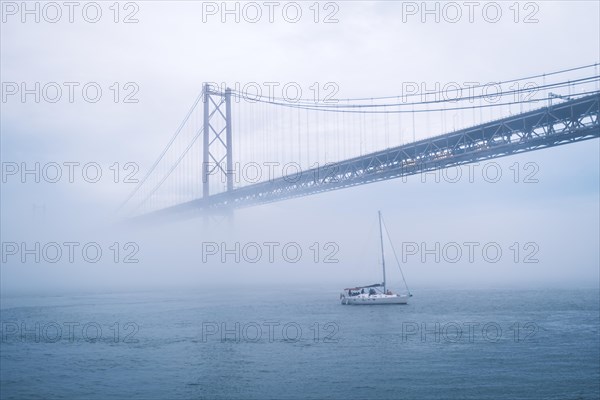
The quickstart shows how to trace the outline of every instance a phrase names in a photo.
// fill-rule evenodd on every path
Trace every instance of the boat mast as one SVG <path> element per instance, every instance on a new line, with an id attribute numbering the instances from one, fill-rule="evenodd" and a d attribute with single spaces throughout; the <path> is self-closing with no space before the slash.
<path id="1" fill-rule="evenodd" d="M 379 223 L 380 236 L 381 250 L 382 261 L 383 273 L 383 283 L 384 293 L 386 293 L 386 280 L 385 265 L 384 252 L 384 248 L 382 230 L 382 220 L 381 211 L 378 211 Z"/>

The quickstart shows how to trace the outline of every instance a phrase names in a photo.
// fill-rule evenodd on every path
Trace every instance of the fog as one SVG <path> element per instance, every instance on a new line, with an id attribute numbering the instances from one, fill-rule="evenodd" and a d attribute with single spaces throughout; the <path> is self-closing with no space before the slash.
<path id="1" fill-rule="evenodd" d="M 140 166 L 136 177 L 141 180 L 168 141 L 206 82 L 280 82 L 296 82 L 307 91 L 313 83 L 336 82 L 340 99 L 399 95 L 404 82 L 488 82 L 529 76 L 600 62 L 599 3 L 539 3 L 535 23 L 515 23 L 507 2 L 498 23 L 490 23 L 476 13 L 472 24 L 465 15 L 459 22 L 421 20 L 421 14 L 403 16 L 402 2 L 338 2 L 337 23 L 313 23 L 308 3 L 301 6 L 306 17 L 294 24 L 276 16 L 274 22 L 221 21 L 220 14 L 206 15 L 200 2 L 139 2 L 135 24 L 115 23 L 106 3 L 99 23 L 89 23 L 75 15 L 75 22 L 21 22 L 20 15 L 3 10 L 0 65 L 3 88 L 1 127 L 2 184 L 1 203 L 2 262 L 0 287 L 4 295 L 27 293 L 49 294 L 66 292 L 220 288 L 233 291 L 279 285 L 329 291 L 381 282 L 378 215 L 380 209 L 409 288 L 483 288 L 598 287 L 600 258 L 599 140 L 595 139 L 461 167 L 458 181 L 440 172 L 416 175 L 247 208 L 235 209 L 230 214 L 201 216 L 183 220 L 133 222 L 116 210 L 136 185 L 125 181 L 127 162 Z M 90 103 L 76 94 L 73 103 L 64 96 L 55 103 L 7 95 L 5 82 L 27 82 L 29 88 L 49 82 L 97 82 L 104 92 L 99 102 Z M 397 291 L 404 288 L 390 242 L 384 243 L 389 285 Z M 115 81 L 125 97 L 127 82 L 135 82 L 137 103 L 114 102 L 111 86 Z M 56 183 L 48 182 L 40 171 L 51 162 L 61 166 L 62 178 Z M 90 162 L 98 164 L 103 175 L 94 183 L 82 178 L 81 169 Z M 9 165 L 23 167 L 40 163 L 39 183 L 35 174 L 8 173 Z M 481 172 L 490 166 L 502 175 L 497 180 Z M 77 163 L 71 184 L 65 163 Z M 97 262 L 90 256 L 97 247 L 103 251 Z M 92 252 L 84 256 L 81 248 L 93 242 Z M 417 139 L 433 135 L 419 129 Z M 73 260 L 65 243 L 73 243 Z M 132 10 L 121 9 L 120 19 Z M 531 10 L 521 9 L 520 20 Z M 322 8 L 320 18 L 330 11 Z"/>

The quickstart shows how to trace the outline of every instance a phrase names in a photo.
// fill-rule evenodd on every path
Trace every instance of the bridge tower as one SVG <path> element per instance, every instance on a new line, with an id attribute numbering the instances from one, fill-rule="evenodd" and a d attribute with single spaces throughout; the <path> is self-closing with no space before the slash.
<path id="1" fill-rule="evenodd" d="M 217 170 L 225 176 L 227 191 L 233 190 L 233 165 L 232 142 L 231 94 L 231 89 L 227 88 L 224 92 L 212 89 L 210 85 L 205 83 L 203 87 L 203 149 L 202 172 L 202 188 L 203 198 L 207 198 L 210 195 L 209 190 L 210 176 Z"/>

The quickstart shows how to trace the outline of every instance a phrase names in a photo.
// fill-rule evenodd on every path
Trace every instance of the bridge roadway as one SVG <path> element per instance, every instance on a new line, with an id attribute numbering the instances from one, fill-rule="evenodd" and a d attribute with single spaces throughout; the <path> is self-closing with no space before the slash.
<path id="1" fill-rule="evenodd" d="M 190 217 L 203 214 L 262 204 L 370 183 L 495 158 L 577 142 L 600 137 L 600 91 L 596 93 L 532 111 L 515 115 L 453 132 L 307 170 L 295 175 L 281 177 L 223 192 L 146 214 L 142 218 L 168 216 Z"/>

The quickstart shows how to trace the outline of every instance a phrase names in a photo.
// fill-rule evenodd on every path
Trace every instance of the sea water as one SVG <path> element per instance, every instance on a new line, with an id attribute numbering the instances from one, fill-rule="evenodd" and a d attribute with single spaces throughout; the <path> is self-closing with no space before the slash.
<path id="1" fill-rule="evenodd" d="M 172 291 L 33 297 L 29 296 L 3 297 L 1 307 L 2 336 L 0 360 L 0 399 L 18 399 L 372 399 L 598 399 L 600 395 L 600 291 L 594 290 L 416 290 L 408 305 L 342 306 L 337 290 L 271 289 Z"/>

